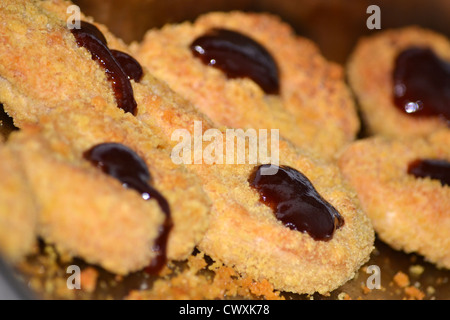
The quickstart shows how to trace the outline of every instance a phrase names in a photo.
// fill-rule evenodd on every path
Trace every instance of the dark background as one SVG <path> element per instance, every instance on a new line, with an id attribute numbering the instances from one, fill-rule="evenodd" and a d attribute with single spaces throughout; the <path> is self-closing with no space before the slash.
<path id="1" fill-rule="evenodd" d="M 96 20 L 105 24 L 110 28 L 112 32 L 127 42 L 140 41 L 147 29 L 154 27 L 160 27 L 166 23 L 177 22 L 194 19 L 200 14 L 210 11 L 221 11 L 238 10 L 262 12 L 266 11 L 279 15 L 287 22 L 292 25 L 298 33 L 315 41 L 328 59 L 341 63 L 345 62 L 357 39 L 362 35 L 373 33 L 376 30 L 369 30 L 366 26 L 366 20 L 371 15 L 366 13 L 367 7 L 371 5 L 378 5 L 381 10 L 381 28 L 384 29 L 415 24 L 432 29 L 450 36 L 450 0 L 296 0 L 189 0 L 76 0 L 76 2 L 86 14 L 94 16 Z"/>

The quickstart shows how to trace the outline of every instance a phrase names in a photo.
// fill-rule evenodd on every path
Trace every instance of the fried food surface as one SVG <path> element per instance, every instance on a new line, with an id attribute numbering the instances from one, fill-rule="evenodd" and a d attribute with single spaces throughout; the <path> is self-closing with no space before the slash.
<path id="1" fill-rule="evenodd" d="M 48 243 L 53 243 L 61 253 L 69 254 L 76 257 L 82 257 L 88 262 L 99 265 L 118 274 L 124 274 L 146 267 L 155 255 L 150 249 L 158 234 L 158 229 L 165 217 L 154 201 L 148 202 L 142 201 L 138 193 L 123 188 L 120 182 L 104 174 L 72 152 L 71 145 L 55 136 L 49 139 L 38 134 L 33 130 L 23 129 L 18 133 L 12 135 L 8 143 L 14 144 L 18 150 L 38 206 L 38 235 Z"/>
<path id="2" fill-rule="evenodd" d="M 347 69 L 349 83 L 360 105 L 363 115 L 363 120 L 367 126 L 368 134 L 381 134 L 390 137 L 425 136 L 437 130 L 447 127 L 446 121 L 435 117 L 412 117 L 401 111 L 394 105 L 393 94 L 394 90 L 393 79 L 393 71 L 395 67 L 395 58 L 404 50 L 412 47 L 431 48 L 442 60 L 450 61 L 450 42 L 448 38 L 433 31 L 416 26 L 387 30 L 370 37 L 362 38 L 358 43 L 348 62 Z"/>
<path id="3" fill-rule="evenodd" d="M 373 248 L 374 234 L 369 221 L 360 209 L 357 199 L 341 180 L 339 171 L 335 165 L 312 158 L 309 152 L 303 152 L 285 140 L 279 139 L 279 155 L 280 165 L 288 165 L 302 172 L 311 179 L 320 194 L 343 214 L 346 224 L 343 229 L 337 231 L 334 239 L 329 242 L 316 241 L 307 235 L 290 230 L 277 221 L 271 209 L 259 202 L 259 196 L 255 190 L 251 189 L 248 180 L 256 164 L 221 164 L 217 163 L 209 164 L 203 159 L 201 164 L 191 164 L 185 166 L 200 178 L 205 190 L 212 202 L 212 208 L 210 226 L 198 246 L 204 253 L 216 260 L 234 268 L 246 276 L 259 281 L 266 279 L 278 290 L 294 291 L 298 293 L 329 292 L 352 278 L 356 271 L 368 258 Z M 194 122 L 201 122 L 203 133 L 215 128 L 222 134 L 227 133 L 225 128 L 217 129 L 207 117 L 197 111 L 192 112 L 189 102 L 178 97 L 173 99 L 170 94 L 156 101 L 163 107 L 155 109 L 144 107 L 139 110 L 138 119 L 150 126 L 157 126 L 170 137 L 175 129 L 182 129 L 194 135 Z M 202 147 L 203 157 L 209 145 L 205 142 Z M 246 143 L 245 155 L 249 154 L 249 147 Z M 280 265 L 279 261 L 285 261 L 285 265 Z M 170 115 L 170 122 L 164 120 Z"/>
<path id="4" fill-rule="evenodd" d="M 70 196 L 64 193 L 67 188 L 80 188 L 76 190 L 82 192 L 82 179 L 92 181 L 92 188 L 85 191 L 82 196 L 95 198 L 94 178 L 89 178 L 84 170 L 78 171 L 78 164 L 84 151 L 96 144 L 113 141 L 127 145 L 145 159 L 156 187 L 169 202 L 174 226 L 168 238 L 168 259 L 186 259 L 207 229 L 210 203 L 195 175 L 188 172 L 183 165 L 176 165 L 171 161 L 169 144 L 160 129 L 144 125 L 129 113 L 125 113 L 117 107 L 111 84 L 108 80 L 104 69 L 92 59 L 91 54 L 84 48 L 78 47 L 74 37 L 66 25 L 67 16 L 66 9 L 70 2 L 58 1 L 3 1 L 0 7 L 0 15 L 4 22 L 1 29 L 3 46 L 1 53 L 0 72 L 1 76 L 0 95 L 6 112 L 11 115 L 19 129 L 31 124 L 45 127 L 37 136 L 44 135 L 44 141 L 48 140 L 56 145 L 55 149 L 43 146 L 50 154 L 46 156 L 36 148 L 24 149 L 23 154 L 27 152 L 41 160 L 42 175 L 49 174 L 46 180 L 42 177 L 36 178 L 35 191 L 39 191 L 39 200 L 43 202 L 41 207 L 49 210 L 46 221 L 58 235 L 49 236 L 50 232 L 43 232 L 51 242 L 68 242 L 59 247 L 81 254 L 88 261 L 104 261 L 98 256 L 112 260 L 102 265 L 119 273 L 126 273 L 143 267 L 143 261 L 151 256 L 149 243 L 156 231 L 149 232 L 130 254 L 138 252 L 140 263 L 134 263 L 130 257 L 130 265 L 125 266 L 120 250 L 113 240 L 115 230 L 109 230 L 109 240 L 101 240 L 100 236 L 92 241 L 89 252 L 82 253 L 74 249 L 77 245 L 75 240 L 69 240 L 59 222 L 66 218 L 57 215 L 57 205 L 62 206 L 65 200 L 70 201 Z M 133 224 L 148 210 L 159 212 L 159 208 L 150 208 L 146 205 L 138 204 L 136 210 L 127 207 L 127 199 L 120 205 L 120 193 L 129 193 L 119 185 L 117 199 L 113 200 L 112 191 L 103 199 L 94 199 L 102 209 L 124 208 L 122 219 L 128 214 L 134 215 Z M 139 98 L 138 105 L 146 103 L 150 109 L 153 96 L 152 91 L 145 83 L 148 75 L 144 75 L 143 84 L 132 83 Z M 96 25 L 104 33 L 111 48 L 127 51 L 124 44 L 108 32 L 104 26 Z M 60 170 L 68 175 L 68 179 L 56 179 L 46 192 L 36 184 L 41 180 L 50 183 L 52 175 L 58 176 L 62 173 L 50 171 Z M 92 226 L 101 224 L 106 215 L 98 219 L 80 215 L 79 225 L 80 229 L 92 219 Z M 87 199 L 76 204 L 71 210 L 69 205 L 63 209 L 84 212 L 83 207 L 91 206 Z M 133 234 L 133 227 L 121 225 L 119 217 L 115 222 L 117 229 L 124 228 L 123 232 Z M 89 240 L 90 234 L 80 232 L 79 236 L 85 238 L 77 244 L 82 248 Z M 104 254 L 94 248 L 96 240 L 103 241 Z M 59 155 L 64 160 L 60 166 L 52 157 L 52 153 Z M 70 185 L 70 175 L 79 181 L 79 186 Z M 30 166 L 29 173 L 38 177 L 36 167 Z M 144 219 L 142 231 L 148 227 L 148 219 Z M 152 228 L 158 228 L 161 222 L 156 219 Z M 22 144 L 30 139 L 15 139 Z M 58 202 L 52 202 L 56 195 L 60 196 Z M 143 202 L 137 195 L 133 201 Z M 82 15 L 82 20 L 93 21 Z M 133 247 L 132 240 L 126 246 Z"/>
<path id="5" fill-rule="evenodd" d="M 359 128 L 359 122 L 353 101 L 343 79 L 343 71 L 341 67 L 324 59 L 315 45 L 310 41 L 295 35 L 292 29 L 278 18 L 268 14 L 257 14 L 238 12 L 223 13 L 217 12 L 201 16 L 193 23 L 170 24 L 158 29 L 148 31 L 142 43 L 131 47 L 135 56 L 157 77 L 167 82 L 171 88 L 188 100 L 217 124 L 235 128 L 280 129 L 280 135 L 295 145 L 330 159 L 338 149 L 354 139 Z M 224 28 L 239 32 L 255 40 L 269 51 L 279 68 L 280 80 L 280 95 L 268 95 L 253 81 L 247 78 L 228 79 L 224 72 L 204 64 L 191 53 L 190 45 L 195 39 L 213 28 Z"/>
<path id="6" fill-rule="evenodd" d="M 4 257 L 13 264 L 21 261 L 26 255 L 30 253 L 35 243 L 37 230 L 37 208 L 32 194 L 30 190 L 29 182 L 24 172 L 23 164 L 18 160 L 18 156 L 14 147 L 1 143 L 0 148 L 0 156 L 1 160 L 0 167 L 0 175 L 1 179 L 0 188 L 0 251 Z"/>
<path id="7" fill-rule="evenodd" d="M 245 277 L 232 268 L 217 262 L 212 263 L 208 263 L 208 259 L 202 251 L 189 257 L 186 268 L 171 272 L 162 279 L 157 279 L 151 290 L 133 290 L 127 295 L 126 299 L 133 300 L 145 300 L 149 299 L 154 300 L 204 300 L 223 299 L 225 296 L 233 299 L 251 299 L 284 300 L 284 298 L 267 280 L 257 281 L 249 277 Z"/>
<path id="8" fill-rule="evenodd" d="M 409 163 L 418 159 L 440 159 L 450 161 L 450 130 L 444 129 L 433 134 L 426 138 L 415 138 L 391 139 L 383 137 L 376 137 L 356 142 L 345 150 L 340 159 L 339 164 L 345 178 L 356 190 L 364 210 L 370 218 L 377 233 L 381 239 L 396 249 L 408 252 L 417 252 L 440 267 L 450 268 L 450 241 L 448 237 L 450 230 L 450 187 L 442 185 L 440 181 L 427 178 L 418 178 L 407 173 Z"/>
<path id="9" fill-rule="evenodd" d="M 196 245 L 206 254 L 249 278 L 262 282 L 268 281 L 274 289 L 300 293 L 329 292 L 352 278 L 360 266 L 367 261 L 373 248 L 374 234 L 370 222 L 361 210 L 356 196 L 345 184 L 336 165 L 312 157 L 309 150 L 302 151 L 284 139 L 280 139 L 280 164 L 292 166 L 307 176 L 320 194 L 338 210 L 346 224 L 337 230 L 330 241 L 316 241 L 306 234 L 288 229 L 276 219 L 271 209 L 259 202 L 259 194 L 249 186 L 248 179 L 256 164 L 175 164 L 170 157 L 175 142 L 171 138 L 174 131 L 180 128 L 192 134 L 195 121 L 202 123 L 202 133 L 212 128 L 223 134 L 227 128 L 210 120 L 205 111 L 186 100 L 144 69 L 144 76 L 140 82 L 131 81 L 137 105 L 136 117 L 117 108 L 111 86 L 103 70 L 86 49 L 77 46 L 74 37 L 66 27 L 62 1 L 6 1 L 0 6 L 0 17 L 5 21 L 2 40 L 8 49 L 0 51 L 0 96 L 7 112 L 13 117 L 16 125 L 30 133 L 26 140 L 24 132 L 13 136 L 11 142 L 23 146 L 21 160 L 36 159 L 36 166 L 26 162 L 26 171 L 42 211 L 39 215 L 39 233 L 62 251 L 73 252 L 89 262 L 98 263 L 116 273 L 123 274 L 143 267 L 143 262 L 151 258 L 150 245 L 161 220 L 161 212 L 154 202 L 145 202 L 130 190 L 124 190 L 120 184 L 82 160 L 82 152 L 96 144 L 104 142 L 118 142 L 127 145 L 140 155 L 149 167 L 154 185 L 167 199 L 171 206 L 175 226 L 169 237 L 168 254 L 169 259 L 185 259 Z M 353 104 L 347 100 L 347 91 L 341 80 L 341 69 L 324 61 L 310 42 L 305 41 L 305 51 L 311 50 L 311 59 L 302 63 L 311 63 L 324 74 L 313 78 L 316 86 L 305 88 L 306 96 L 297 96 L 286 86 L 288 100 L 309 100 L 311 104 L 305 118 L 313 121 L 304 124 L 305 131 L 314 130 L 312 136 L 319 149 L 329 146 L 334 150 L 353 139 L 358 124 L 352 120 Z M 128 51 L 124 44 L 100 26 L 111 48 Z M 258 98 L 258 103 L 263 103 L 265 99 L 254 85 L 242 80 Z M 316 109 L 318 104 L 331 104 L 337 106 L 327 111 Z M 331 127 L 333 140 L 318 137 Z M 293 106 L 292 117 L 302 118 L 302 112 Z M 331 111 L 341 120 L 327 122 Z M 121 212 L 111 219 L 110 211 L 121 207 Z M 271 97 L 266 97 L 276 107 L 282 103 Z M 283 67 L 282 78 L 289 75 L 287 68 Z M 304 81 L 310 82 L 312 76 L 304 74 Z M 75 203 L 74 192 L 82 201 Z M 303 83 L 293 80 L 295 88 Z M 232 84 L 233 90 L 241 90 L 239 86 Z"/>
<path id="10" fill-rule="evenodd" d="M 86 106 L 78 108 L 77 112 L 71 112 L 69 108 L 63 108 L 57 111 L 59 115 L 54 114 L 42 119 L 41 123 L 53 136 L 62 138 L 70 142 L 77 151 L 79 155 L 92 146 L 104 142 L 114 142 L 121 143 L 135 150 L 146 163 L 151 175 L 153 186 L 166 198 L 169 203 L 174 226 L 169 235 L 167 254 L 169 258 L 178 260 L 185 259 L 192 251 L 196 244 L 200 241 L 209 225 L 210 200 L 205 193 L 198 177 L 184 166 L 173 163 L 170 157 L 170 149 L 164 141 L 156 137 L 151 130 L 131 115 L 119 116 L 115 109 L 106 108 L 100 112 L 91 110 Z"/>
<path id="11" fill-rule="evenodd" d="M 295 168 L 307 176 L 321 196 L 337 209 L 345 221 L 345 225 L 334 232 L 333 238 L 329 241 L 317 241 L 307 234 L 289 229 L 276 219 L 272 209 L 260 202 L 258 193 L 249 186 L 248 180 L 254 166 L 233 165 L 224 167 L 221 171 L 222 175 L 220 179 L 207 185 L 206 189 L 213 202 L 215 211 L 209 229 L 198 247 L 216 260 L 235 267 L 238 271 L 257 280 L 267 279 L 278 290 L 300 293 L 326 293 L 336 288 L 352 278 L 361 265 L 366 262 L 373 248 L 374 235 L 371 224 L 360 208 L 356 196 L 341 180 L 340 173 L 336 166 L 320 162 L 282 147 L 282 164 Z"/>

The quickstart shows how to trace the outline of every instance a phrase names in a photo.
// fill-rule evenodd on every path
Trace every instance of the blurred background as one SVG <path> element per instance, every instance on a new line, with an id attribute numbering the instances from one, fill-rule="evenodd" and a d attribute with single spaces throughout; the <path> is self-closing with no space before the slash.
<path id="1" fill-rule="evenodd" d="M 366 11 L 370 5 L 378 5 L 381 11 L 381 29 L 397 27 L 415 24 L 435 30 L 450 37 L 450 0 L 308 0 L 179 0 L 74 0 L 85 13 L 94 17 L 98 21 L 104 23 L 118 36 L 127 42 L 140 41 L 147 29 L 155 27 L 160 27 L 166 23 L 177 22 L 195 19 L 198 15 L 211 11 L 224 11 L 237 10 L 261 12 L 269 12 L 281 16 L 283 20 L 292 25 L 297 33 L 313 40 L 318 44 L 325 56 L 329 59 L 339 63 L 344 63 L 359 37 L 377 31 L 366 28 L 366 21 L 370 15 Z"/>

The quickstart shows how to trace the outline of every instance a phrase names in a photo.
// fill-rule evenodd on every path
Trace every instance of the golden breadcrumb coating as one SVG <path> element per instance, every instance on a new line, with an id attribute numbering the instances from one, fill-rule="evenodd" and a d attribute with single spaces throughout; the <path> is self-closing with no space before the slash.
<path id="1" fill-rule="evenodd" d="M 112 88 L 103 68 L 91 58 L 91 54 L 84 48 L 78 47 L 74 37 L 65 24 L 68 17 L 65 11 L 70 2 L 61 0 L 27 1 L 6 0 L 0 3 L 0 16 L 4 22 L 1 26 L 0 33 L 4 47 L 0 52 L 0 96 L 5 110 L 13 119 L 16 126 L 20 127 L 25 123 L 36 123 L 40 117 L 56 107 L 76 101 L 94 106 L 116 108 L 116 103 Z M 137 105 L 137 117 L 142 108 L 164 112 L 172 107 L 161 103 L 161 100 L 173 100 L 180 99 L 163 84 L 145 70 L 140 82 L 131 81 Z M 107 39 L 109 48 L 128 52 L 128 48 L 108 31 L 106 27 L 81 14 L 81 19 L 91 23 L 98 27 Z M 167 114 L 161 119 L 145 119 L 149 121 L 155 121 L 156 125 L 152 127 L 155 136 L 161 134 L 158 121 L 171 121 L 173 114 Z M 184 113 L 195 112 L 192 107 L 188 106 Z M 25 20 L 22 13 L 25 11 L 29 12 Z"/>
<path id="2" fill-rule="evenodd" d="M 361 211 L 355 195 L 343 184 L 336 166 L 311 159 L 284 140 L 279 141 L 280 164 L 289 165 L 302 171 L 310 179 L 325 199 L 335 206 L 344 217 L 346 225 L 342 230 L 338 230 L 334 240 L 326 243 L 318 242 L 306 235 L 288 229 L 275 219 L 273 212 L 259 202 L 259 196 L 249 185 L 247 180 L 255 165 L 219 164 L 193 164 L 185 166 L 199 176 L 209 197 L 212 201 L 212 215 L 209 228 L 199 245 L 200 249 L 213 258 L 235 268 L 240 272 L 256 280 L 266 279 L 278 290 L 294 291 L 298 293 L 329 292 L 352 278 L 361 265 L 366 262 L 373 248 L 374 235 L 372 227 L 366 216 Z M 160 127 L 169 137 L 175 129 L 184 129 L 193 134 L 193 121 L 201 121 L 203 131 L 214 128 L 205 116 L 191 111 L 189 103 L 178 98 L 172 100 L 169 94 L 156 100 L 163 107 L 152 109 L 144 107 L 139 109 L 138 119 L 150 126 Z M 155 84 L 170 94 L 170 89 L 157 83 Z"/>
<path id="3" fill-rule="evenodd" d="M 167 82 L 171 88 L 191 102 L 217 124 L 234 128 L 279 129 L 280 135 L 300 147 L 315 152 L 323 156 L 330 157 L 345 144 L 354 139 L 359 127 L 359 122 L 351 96 L 343 80 L 343 71 L 341 67 L 324 59 L 315 44 L 306 39 L 296 36 L 291 28 L 277 17 L 267 14 L 257 14 L 238 12 L 224 13 L 216 12 L 206 14 L 200 17 L 193 23 L 170 24 L 158 29 L 148 31 L 142 43 L 132 45 L 133 53 L 155 76 Z M 254 39 L 266 48 L 274 58 L 279 68 L 280 78 L 280 95 L 267 95 L 254 81 L 247 78 L 229 79 L 222 71 L 205 65 L 191 53 L 190 46 L 195 39 L 214 27 L 231 29 L 242 33 Z"/>
<path id="4" fill-rule="evenodd" d="M 181 237 L 198 239 L 200 249 L 218 261 L 234 268 L 245 276 L 261 282 L 268 281 L 275 289 L 302 293 L 329 292 L 352 278 L 360 266 L 367 261 L 373 248 L 374 234 L 370 222 L 360 209 L 356 196 L 342 181 L 337 166 L 312 159 L 285 140 L 280 139 L 280 164 L 291 166 L 303 172 L 312 182 L 320 194 L 338 210 L 345 220 L 345 225 L 337 230 L 330 241 L 315 241 L 309 235 L 286 228 L 276 219 L 270 208 L 260 203 L 258 193 L 249 186 L 248 177 L 256 165 L 208 164 L 175 165 L 169 158 L 170 148 L 177 143 L 169 140 L 175 129 L 185 129 L 192 134 L 194 121 L 201 121 L 204 131 L 216 128 L 211 121 L 191 104 L 144 70 L 144 76 L 140 83 L 132 82 L 135 97 L 138 105 L 136 117 L 117 109 L 111 87 L 102 69 L 85 49 L 77 47 L 74 38 L 66 28 L 60 1 L 33 2 L 7 1 L 9 8 L 0 7 L 0 17 L 13 23 L 2 38 L 9 48 L 0 55 L 0 96 L 8 113 L 12 115 L 17 125 L 23 127 L 28 123 L 38 122 L 43 127 L 42 134 L 56 150 L 69 159 L 68 168 L 79 159 L 80 152 L 93 144 L 107 140 L 122 142 L 136 150 L 146 161 L 154 178 L 155 187 L 170 201 L 177 203 L 171 207 L 186 219 L 181 225 Z M 195 177 L 199 179 L 207 195 L 212 201 L 210 225 L 201 241 L 187 223 L 190 217 L 200 217 L 196 221 L 203 231 L 206 202 Z M 114 41 L 112 35 L 102 28 L 112 48 L 127 51 L 120 41 Z M 16 29 L 24 31 L 25 36 L 19 40 L 15 37 Z M 319 123 L 320 132 L 334 124 Z M 21 16 L 23 10 L 30 10 L 30 18 Z M 64 222 L 64 216 L 52 220 L 58 224 Z M 314 60 L 320 65 L 325 62 L 318 55 Z M 51 166 L 43 160 L 49 169 L 57 165 L 57 161 Z M 72 244 L 62 238 L 61 244 Z M 17 59 L 17 66 L 10 65 Z M 46 192 L 40 197 L 46 200 Z M 342 136 L 337 132 L 333 137 Z M 110 177 L 102 177 L 110 182 Z M 59 226 L 54 232 L 59 234 Z M 331 91 L 340 91 L 333 87 Z M 348 109 L 343 113 L 348 116 Z"/>
<path id="5" fill-rule="evenodd" d="M 118 114 L 115 109 L 107 108 L 99 110 L 93 110 L 88 106 L 76 107 L 77 112 L 72 112 L 73 106 L 55 109 L 47 116 L 42 118 L 40 124 L 53 139 L 59 139 L 69 142 L 71 148 L 75 149 L 78 157 L 92 146 L 104 142 L 114 142 L 121 143 L 129 147 L 139 154 L 146 163 L 152 178 L 152 184 L 169 202 L 172 220 L 174 225 L 169 235 L 167 254 L 170 259 L 182 260 L 186 258 L 203 236 L 208 226 L 209 220 L 210 202 L 203 189 L 198 178 L 184 167 L 173 163 L 169 156 L 170 150 L 163 141 L 154 136 L 152 131 L 147 127 L 143 125 L 133 116 Z"/>
<path id="6" fill-rule="evenodd" d="M 143 201 L 138 193 L 123 188 L 120 182 L 104 174 L 99 170 L 83 160 L 79 155 L 72 154 L 70 143 L 55 137 L 49 141 L 34 130 L 23 129 L 11 135 L 9 143 L 14 144 L 24 167 L 39 208 L 37 217 L 38 223 L 38 234 L 49 243 L 54 243 L 59 251 L 84 258 L 88 262 L 100 265 L 106 269 L 121 274 L 141 269 L 149 264 L 154 255 L 151 248 L 158 234 L 158 230 L 165 216 L 155 201 Z"/>
<path id="7" fill-rule="evenodd" d="M 259 194 L 249 186 L 248 179 L 255 165 L 247 164 L 193 164 L 185 166 L 199 176 L 209 197 L 212 201 L 212 215 L 209 228 L 199 245 L 200 249 L 213 258 L 235 268 L 240 272 L 256 280 L 266 279 L 278 290 L 292 291 L 298 293 L 329 292 L 351 279 L 360 266 L 367 261 L 373 248 L 374 234 L 370 222 L 361 210 L 355 195 L 341 180 L 339 171 L 335 165 L 310 158 L 309 152 L 305 154 L 281 138 L 279 142 L 280 165 L 288 165 L 301 171 L 309 178 L 322 196 L 337 208 L 346 221 L 344 227 L 336 232 L 335 238 L 328 242 L 315 241 L 307 235 L 287 229 L 275 217 L 271 209 L 259 202 Z M 201 122 L 203 132 L 215 128 L 206 116 L 193 110 L 189 102 L 173 95 L 167 86 L 154 81 L 153 86 L 158 88 L 157 93 L 166 93 L 154 100 L 160 105 L 156 108 L 150 108 L 144 103 L 139 110 L 138 119 L 152 127 L 158 127 L 169 137 L 175 129 L 184 129 L 194 135 L 193 121 Z M 203 152 L 208 144 L 203 144 Z M 246 155 L 249 152 L 247 144 Z"/>
<path id="8" fill-rule="evenodd" d="M 368 219 L 360 209 L 355 195 L 342 181 L 336 166 L 311 159 L 299 153 L 295 153 L 282 145 L 280 150 L 282 164 L 290 166 L 300 171 L 310 179 L 319 194 L 339 211 L 345 221 L 345 225 L 340 229 L 336 230 L 331 240 L 327 242 L 314 240 L 307 234 L 289 229 L 276 219 L 272 210 L 260 202 L 258 193 L 249 186 L 248 179 L 254 167 L 250 165 L 230 165 L 221 167 L 221 177 L 210 178 L 212 183 L 205 182 L 205 188 L 213 202 L 215 213 L 212 217 L 209 229 L 199 245 L 200 249 L 215 259 L 235 268 L 242 273 L 256 280 L 266 279 L 278 290 L 300 293 L 311 293 L 318 292 L 323 294 L 333 290 L 352 278 L 361 265 L 367 261 L 373 248 L 374 235 L 372 227 Z"/>
<path id="9" fill-rule="evenodd" d="M 4 22 L 0 31 L 4 49 L 0 50 L 0 96 L 6 110 L 13 118 L 17 127 L 23 127 L 30 123 L 47 124 L 48 129 L 53 127 L 49 134 L 49 139 L 65 136 L 67 146 L 74 147 L 74 152 L 78 156 L 94 143 L 113 141 L 124 142 L 147 160 L 156 187 L 169 201 L 175 226 L 169 236 L 168 255 L 169 259 L 185 259 L 192 251 L 207 227 L 210 204 L 198 180 L 181 165 L 174 165 L 170 158 L 170 150 L 158 128 L 151 129 L 143 125 L 131 115 L 117 108 L 115 98 L 104 70 L 91 58 L 91 54 L 85 49 L 77 46 L 74 36 L 66 26 L 67 15 L 65 11 L 70 2 L 58 1 L 3 1 L 0 5 L 0 16 Z M 153 95 L 147 86 L 132 82 L 133 86 L 140 88 L 138 106 L 142 103 L 151 103 Z M 126 47 L 106 30 L 104 26 L 98 25 L 107 38 L 109 46 L 125 52 Z M 145 75 L 141 82 L 145 83 L 147 77 L 153 78 L 149 75 Z M 110 242 L 111 250 L 116 243 Z M 61 106 L 65 106 L 65 110 L 58 110 Z M 93 21 L 83 16 L 83 20 Z M 122 268 L 121 273 L 127 272 Z"/>
<path id="10" fill-rule="evenodd" d="M 1 143 L 0 148 L 0 175 L 1 179 L 0 188 L 0 252 L 6 259 L 12 263 L 16 263 L 23 259 L 32 249 L 36 239 L 37 225 L 37 210 L 32 193 L 21 162 L 20 162 L 13 146 L 8 145 Z"/>
<path id="11" fill-rule="evenodd" d="M 333 164 L 310 158 L 309 153 L 305 154 L 280 138 L 279 145 L 280 165 L 288 165 L 301 171 L 311 180 L 318 192 L 344 216 L 345 226 L 337 231 L 330 242 L 315 241 L 308 235 L 284 227 L 275 217 L 271 209 L 259 202 L 259 194 L 249 186 L 248 179 L 255 165 L 249 164 L 197 164 L 185 165 L 188 169 L 197 174 L 202 181 L 204 188 L 212 202 L 212 215 L 209 228 L 198 246 L 206 254 L 214 259 L 234 268 L 246 276 L 259 281 L 266 279 L 278 290 L 292 291 L 298 293 L 326 293 L 336 288 L 352 278 L 361 265 L 366 262 L 373 248 L 374 234 L 370 222 L 361 210 L 355 194 L 342 182 L 338 168 Z M 187 116 L 184 110 L 190 110 L 188 101 L 170 99 L 170 95 L 165 95 L 160 101 L 162 108 L 153 109 L 141 108 L 138 118 L 150 126 L 159 126 L 169 137 L 174 129 L 182 128 L 193 134 L 193 121 L 201 122 L 203 131 L 212 129 L 210 121 L 201 114 L 190 112 Z M 246 144 L 246 153 L 250 152 Z M 204 143 L 203 150 L 208 147 Z"/>
<path id="12" fill-rule="evenodd" d="M 431 48 L 439 57 L 450 62 L 450 41 L 446 37 L 435 32 L 415 26 L 401 28 L 383 31 L 373 36 L 360 39 L 349 59 L 347 69 L 349 83 L 355 94 L 361 108 L 363 118 L 369 134 L 380 134 L 392 137 L 415 136 L 424 136 L 447 126 L 446 122 L 436 117 L 412 117 L 402 112 L 393 103 L 393 72 L 397 55 L 409 47 L 420 47 Z"/>
<path id="13" fill-rule="evenodd" d="M 169 274 L 164 278 L 156 280 L 151 290 L 133 290 L 127 295 L 126 299 L 133 300 L 198 300 L 208 299 L 206 300 L 221 299 L 228 297 L 234 299 L 248 299 L 263 298 L 269 300 L 284 300 L 279 291 L 274 290 L 273 286 L 265 279 L 259 282 L 247 277 L 242 276 L 232 268 L 219 263 L 208 264 L 203 253 L 199 253 L 189 257 L 186 269 L 174 272 L 174 274 Z M 214 276 L 208 276 L 208 273 L 214 272 Z"/>
<path id="14" fill-rule="evenodd" d="M 450 231 L 450 187 L 441 185 L 440 181 L 427 178 L 419 179 L 407 173 L 408 164 L 417 159 L 442 159 L 450 161 L 450 132 L 447 128 L 426 138 L 414 138 L 393 139 L 382 137 L 376 137 L 356 142 L 345 150 L 339 161 L 340 167 L 346 179 L 355 189 L 365 211 L 372 221 L 375 230 L 381 239 L 396 249 L 408 252 L 417 252 L 440 267 L 450 268 L 450 240 L 448 236 Z"/>
<path id="15" fill-rule="evenodd" d="M 73 36 L 66 26 L 66 20 L 51 13 L 43 8 L 54 4 L 54 1 L 8 1 L 0 3 L 0 15 L 2 19 L 1 36 L 3 48 L 0 53 L 0 72 L 2 76 L 0 87 L 0 91 L 5 111 L 14 118 L 14 122 L 18 127 L 27 122 L 36 122 L 40 116 L 56 105 L 68 103 L 81 99 L 88 102 L 92 100 L 102 98 L 107 103 L 114 104 L 114 100 L 111 87 L 107 82 L 105 74 L 91 58 L 87 50 L 78 47 Z M 91 81 L 86 80 L 87 73 L 90 77 Z"/>

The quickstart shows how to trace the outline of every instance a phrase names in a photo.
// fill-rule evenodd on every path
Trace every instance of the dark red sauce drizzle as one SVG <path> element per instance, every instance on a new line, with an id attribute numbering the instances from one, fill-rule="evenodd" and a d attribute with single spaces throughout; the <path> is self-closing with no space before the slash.
<path id="1" fill-rule="evenodd" d="M 335 208 L 324 199 L 318 193 L 308 178 L 298 171 L 288 166 L 280 166 L 275 174 L 271 175 L 265 175 L 261 174 L 262 170 L 266 169 L 271 165 L 261 165 L 255 169 L 249 178 L 250 186 L 257 190 L 260 195 L 260 201 L 272 208 L 277 218 L 288 228 L 302 232 L 307 232 L 313 239 L 318 240 L 327 241 L 331 239 L 336 229 L 341 228 L 344 224 L 344 219 Z"/>
<path id="2" fill-rule="evenodd" d="M 139 62 L 131 56 L 124 52 L 117 50 L 110 49 L 111 52 L 114 57 L 130 80 L 132 79 L 136 82 L 140 82 L 141 79 L 143 75 L 143 70 Z"/>
<path id="3" fill-rule="evenodd" d="M 407 172 L 417 178 L 423 178 L 427 177 L 433 179 L 439 180 L 443 186 L 445 185 L 450 186 L 450 162 L 445 160 L 435 159 L 417 159 L 409 164 Z"/>
<path id="4" fill-rule="evenodd" d="M 410 48 L 400 53 L 395 62 L 395 68 L 393 73 L 394 87 L 394 102 L 397 107 L 404 112 L 412 116 L 424 117 L 437 116 L 450 121 L 450 64 L 437 56 L 431 49 L 425 48 Z"/>
<path id="5" fill-rule="evenodd" d="M 215 28 L 195 40 L 190 47 L 193 55 L 201 59 L 203 63 L 220 69 L 230 78 L 248 77 L 254 81 L 268 94 L 279 94 L 279 82 L 278 67 L 270 53 L 264 47 L 254 40 L 238 32 L 224 29 Z"/>
<path id="6" fill-rule="evenodd" d="M 157 255 L 146 268 L 146 271 L 150 273 L 156 273 L 166 264 L 166 250 L 168 235 L 173 226 L 171 217 L 171 213 L 169 205 L 167 201 L 157 190 L 150 186 L 151 180 L 151 176 L 146 164 L 133 150 L 119 143 L 105 143 L 94 146 L 83 154 L 84 158 L 99 168 L 105 173 L 115 178 L 121 182 L 125 188 L 130 188 L 135 190 L 141 194 L 144 200 L 155 199 L 165 215 L 165 220 L 159 230 L 159 234 L 152 248 Z"/>
<path id="7" fill-rule="evenodd" d="M 70 29 L 75 38 L 78 46 L 86 48 L 91 54 L 93 59 L 103 67 L 109 80 L 112 85 L 118 107 L 129 113 L 136 115 L 137 104 L 134 98 L 133 90 L 130 81 L 133 76 L 128 77 L 126 73 L 127 67 L 123 69 L 119 61 L 117 61 L 113 54 L 107 46 L 105 37 L 97 27 L 85 21 L 81 21 L 81 25 L 80 29 Z"/>

